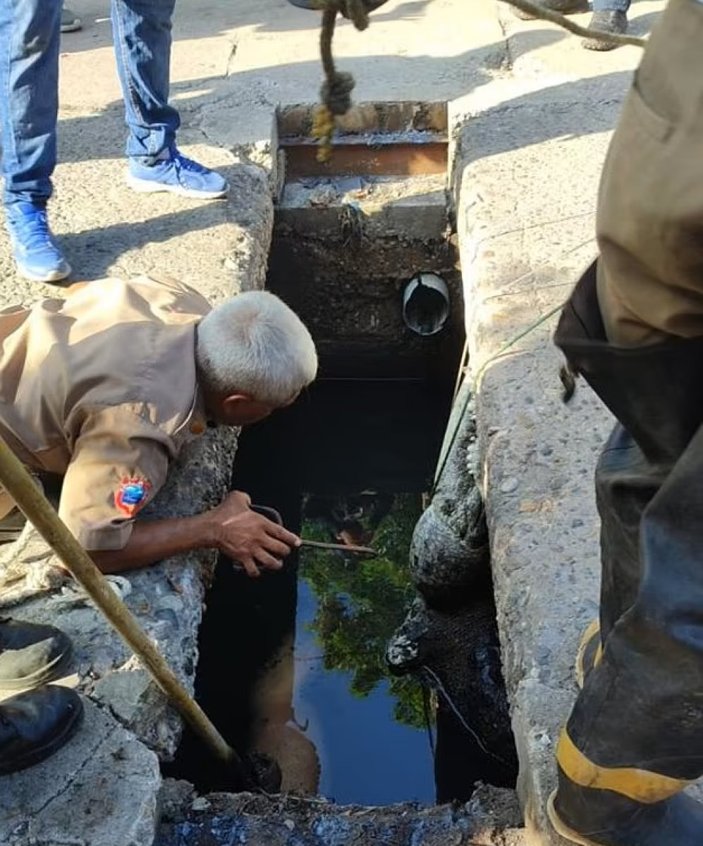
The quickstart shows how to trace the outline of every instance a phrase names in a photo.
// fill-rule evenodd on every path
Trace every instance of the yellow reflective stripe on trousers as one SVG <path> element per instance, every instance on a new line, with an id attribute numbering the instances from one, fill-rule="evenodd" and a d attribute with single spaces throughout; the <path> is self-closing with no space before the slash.
<path id="1" fill-rule="evenodd" d="M 583 787 L 613 791 L 641 803 L 650 804 L 670 798 L 694 782 L 682 779 L 678 779 L 636 768 L 620 767 L 611 768 L 598 766 L 577 749 L 564 728 L 557 749 L 557 762 L 569 780 Z"/>

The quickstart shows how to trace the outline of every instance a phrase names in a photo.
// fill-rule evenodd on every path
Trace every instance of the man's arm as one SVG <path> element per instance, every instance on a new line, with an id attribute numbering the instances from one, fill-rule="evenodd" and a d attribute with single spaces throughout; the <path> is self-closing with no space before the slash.
<path id="1" fill-rule="evenodd" d="M 249 497 L 241 492 L 233 492 L 218 506 L 210 511 L 190 517 L 135 522 L 127 544 L 120 550 L 88 551 L 102 573 L 115 573 L 144 567 L 171 556 L 201 548 L 216 549 L 243 565 L 249 577 L 259 577 L 261 569 L 279 570 L 282 565 L 281 559 L 288 555 L 292 549 L 300 545 L 300 538 L 278 524 L 251 510 Z"/>
<path id="2" fill-rule="evenodd" d="M 295 535 L 250 509 L 250 497 L 240 492 L 230 493 L 219 506 L 195 516 L 160 520 L 135 520 L 138 513 L 161 488 L 166 477 L 173 448 L 167 435 L 129 407 L 109 407 L 89 416 L 83 424 L 64 478 L 59 515 L 103 572 L 110 573 L 141 568 L 171 556 L 202 548 L 216 549 L 242 564 L 251 577 L 259 576 L 259 568 L 280 569 L 280 560 L 301 542 Z"/>

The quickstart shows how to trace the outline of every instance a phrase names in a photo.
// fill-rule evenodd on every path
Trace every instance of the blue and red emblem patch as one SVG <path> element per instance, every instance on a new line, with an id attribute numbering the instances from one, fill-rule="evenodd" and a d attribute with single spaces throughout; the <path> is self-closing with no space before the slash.
<path id="1" fill-rule="evenodd" d="M 126 515 L 130 517 L 134 516 L 141 507 L 145 504 L 145 500 L 151 487 L 149 481 L 141 477 L 130 477 L 122 480 L 114 496 L 115 506 Z"/>

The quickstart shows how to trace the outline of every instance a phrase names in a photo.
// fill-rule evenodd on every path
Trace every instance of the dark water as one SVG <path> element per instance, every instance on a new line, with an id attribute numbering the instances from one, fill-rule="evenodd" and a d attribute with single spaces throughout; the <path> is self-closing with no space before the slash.
<path id="1" fill-rule="evenodd" d="M 293 701 L 296 719 L 310 722 L 306 734 L 316 748 L 321 764 L 319 793 L 345 803 L 386 804 L 410 799 L 432 803 L 435 795 L 431 752 L 426 731 L 395 719 L 396 698 L 390 689 L 390 682 L 382 677 L 366 695 L 350 695 L 355 674 L 342 670 L 327 669 L 318 638 L 310 627 L 319 609 L 319 602 L 304 579 L 299 587 L 298 606 L 298 630 L 295 643 L 296 679 Z M 414 705 L 419 691 L 414 687 L 404 699 Z"/>
<path id="2" fill-rule="evenodd" d="M 318 793 L 344 803 L 383 804 L 407 800 L 434 802 L 436 790 L 421 687 L 412 679 L 389 678 L 383 661 L 386 642 L 402 619 L 414 592 L 407 573 L 407 555 L 413 526 L 422 510 L 422 493 L 429 488 L 448 413 L 447 395 L 421 381 L 322 380 L 293 406 L 242 433 L 232 486 L 249 492 L 254 502 L 278 508 L 286 526 L 310 539 L 353 542 L 377 548 L 377 559 L 308 548 L 288 559 L 283 571 L 252 581 L 223 560 L 219 564 L 201 633 L 201 654 L 196 689 L 199 700 L 218 727 L 238 749 L 257 747 L 276 756 L 284 772 L 284 787 Z M 202 790 L 226 787 L 192 740 L 186 737 L 173 773 L 194 780 Z"/>

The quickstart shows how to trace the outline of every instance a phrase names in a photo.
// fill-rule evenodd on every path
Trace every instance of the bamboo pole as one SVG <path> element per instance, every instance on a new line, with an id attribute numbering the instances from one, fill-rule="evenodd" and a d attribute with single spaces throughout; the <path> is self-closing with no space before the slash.
<path id="1" fill-rule="evenodd" d="M 186 721 L 216 757 L 238 774 L 246 785 L 251 786 L 253 777 L 238 754 L 225 740 L 198 704 L 190 695 L 125 604 L 119 599 L 93 561 L 67 528 L 27 471 L 4 441 L 0 437 L 0 483 L 50 546 L 107 620 L 142 662 L 152 677 Z"/>

